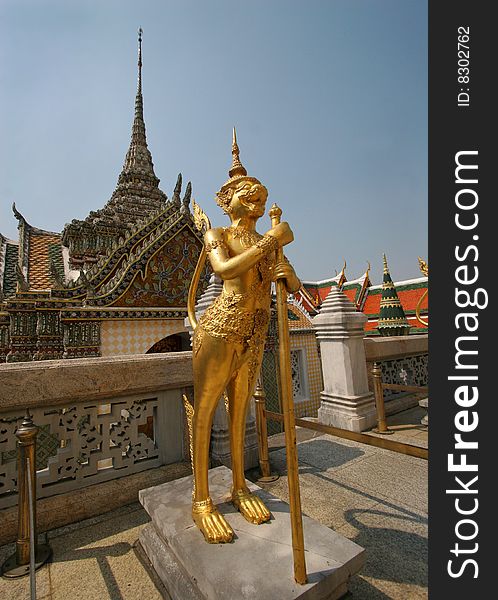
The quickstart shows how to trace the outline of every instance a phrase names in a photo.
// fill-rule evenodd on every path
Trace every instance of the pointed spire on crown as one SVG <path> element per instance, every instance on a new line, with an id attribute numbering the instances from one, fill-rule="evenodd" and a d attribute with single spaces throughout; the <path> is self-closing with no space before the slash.
<path id="1" fill-rule="evenodd" d="M 242 181 L 248 181 L 257 184 L 262 185 L 258 179 L 247 175 L 247 171 L 240 160 L 235 127 L 233 127 L 232 148 L 232 164 L 229 170 L 229 178 L 222 186 L 216 194 L 216 203 L 227 213 L 230 202 L 231 194 L 229 194 L 228 190 L 235 185 Z"/>
<path id="2" fill-rule="evenodd" d="M 232 150 L 232 165 L 229 171 L 229 177 L 232 178 L 239 175 L 245 176 L 247 175 L 247 171 L 240 161 L 239 155 L 240 151 L 237 143 L 236 132 L 235 126 L 233 127 Z"/>
<path id="3" fill-rule="evenodd" d="M 145 143 L 145 126 L 143 116 L 143 107 L 142 84 L 142 37 L 143 31 L 141 27 L 138 30 L 138 67 L 137 88 L 137 92 L 135 102 L 135 123 L 137 120 L 143 124 L 143 136 Z M 133 133 L 135 133 L 135 126 L 133 129 Z"/>

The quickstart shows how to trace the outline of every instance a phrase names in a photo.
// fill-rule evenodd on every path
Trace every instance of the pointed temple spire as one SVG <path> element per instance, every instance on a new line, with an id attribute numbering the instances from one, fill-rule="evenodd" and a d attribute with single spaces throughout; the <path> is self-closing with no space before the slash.
<path id="1" fill-rule="evenodd" d="M 66 226 L 63 233 L 63 243 L 70 248 L 70 261 L 75 268 L 79 265 L 96 260 L 100 255 L 109 253 L 120 237 L 125 237 L 135 223 L 164 210 L 167 205 L 167 196 L 159 188 L 159 179 L 155 175 L 152 157 L 147 145 L 145 124 L 143 115 L 142 74 L 143 59 L 142 54 L 142 38 L 143 32 L 141 27 L 138 31 L 138 78 L 133 122 L 130 143 L 116 187 L 110 199 L 102 209 L 90 212 L 84 221 L 75 220 Z"/>
<path id="2" fill-rule="evenodd" d="M 182 175 L 180 172 L 178 175 L 176 184 L 173 193 L 171 200 L 172 203 L 178 206 L 180 206 L 181 202 L 181 198 L 182 180 Z"/>
<path id="3" fill-rule="evenodd" d="M 147 178 L 149 184 L 158 185 L 159 181 L 155 175 L 153 165 L 151 154 L 147 147 L 145 123 L 143 113 L 142 78 L 142 35 L 143 31 L 140 27 L 138 31 L 138 78 L 137 91 L 135 101 L 135 111 L 130 146 L 126 156 L 120 179 L 124 176 L 125 180 L 127 174 L 139 175 L 143 177 Z"/>
<path id="4" fill-rule="evenodd" d="M 382 295 L 377 329 L 382 336 L 394 336 L 409 335 L 410 328 L 389 271 L 386 255 L 383 253 L 383 263 L 384 269 Z"/>
<path id="5" fill-rule="evenodd" d="M 187 184 L 186 189 L 184 196 L 182 200 L 182 205 L 180 211 L 185 214 L 187 214 L 191 211 L 189 207 L 191 198 L 192 190 L 192 186 L 190 180 Z"/>
<path id="6" fill-rule="evenodd" d="M 139 43 L 138 50 L 138 82 L 137 91 L 141 96 L 142 86 L 142 35 L 143 31 L 141 26 L 138 31 L 138 45 Z"/>

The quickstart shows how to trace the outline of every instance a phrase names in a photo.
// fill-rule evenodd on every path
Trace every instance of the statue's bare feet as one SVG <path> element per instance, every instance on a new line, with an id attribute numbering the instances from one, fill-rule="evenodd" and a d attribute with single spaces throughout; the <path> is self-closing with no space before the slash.
<path id="1" fill-rule="evenodd" d="M 223 516 L 219 512 L 212 502 L 210 498 L 205 501 L 194 502 L 192 506 L 192 516 L 195 523 L 202 533 L 208 543 L 228 543 L 232 541 L 234 534 L 233 530 Z"/>
<path id="2" fill-rule="evenodd" d="M 245 518 L 248 521 L 254 524 L 260 524 L 270 520 L 271 516 L 270 512 L 263 502 L 258 496 L 253 494 L 246 488 L 232 491 L 232 501 L 234 505 Z"/>

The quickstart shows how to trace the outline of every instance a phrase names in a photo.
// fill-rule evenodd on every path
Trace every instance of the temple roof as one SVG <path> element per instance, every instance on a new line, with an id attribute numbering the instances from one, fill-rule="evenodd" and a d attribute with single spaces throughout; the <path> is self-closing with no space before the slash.
<path id="1" fill-rule="evenodd" d="M 59 298 L 73 302 L 89 301 L 103 306 L 118 300 L 121 287 L 137 275 L 136 270 L 142 268 L 144 280 L 148 263 L 155 255 L 160 256 L 161 248 L 175 238 L 168 248 L 170 258 L 180 251 L 176 266 L 179 273 L 187 273 L 202 241 L 202 235 L 194 227 L 189 207 L 192 189 L 189 181 L 182 199 L 182 177 L 180 173 L 170 202 L 158 186 L 159 180 L 155 175 L 151 155 L 147 146 L 143 116 L 141 34 L 140 29 L 138 57 L 138 85 L 135 103 L 135 112 L 130 144 L 116 188 L 111 198 L 101 210 L 91 212 L 84 221 L 74 220 L 66 226 L 62 234 L 33 227 L 13 204 L 12 209 L 18 222 L 19 242 L 10 241 L 0 234 L 0 299 L 15 296 L 17 292 L 50 292 L 50 298 Z M 188 269 L 183 263 L 189 258 Z M 177 284 L 183 290 L 183 280 Z M 160 283 L 160 294 L 165 293 Z M 162 269 L 166 257 L 158 268 Z"/>
<path id="2" fill-rule="evenodd" d="M 3 292 L 5 298 L 14 295 L 17 289 L 48 290 L 52 288 L 55 283 L 64 281 L 68 266 L 64 264 L 63 249 L 61 242 L 61 234 L 37 228 L 29 224 L 13 203 L 12 209 L 18 222 L 19 242 L 3 239 L 0 263 L 0 284 L 3 276 Z"/>
<path id="3" fill-rule="evenodd" d="M 368 288 L 372 285 L 369 277 L 370 263 L 365 273 L 356 279 L 348 281 L 345 273 L 346 265 L 346 260 L 341 271 L 333 277 L 315 282 L 311 281 L 303 281 L 301 288 L 298 293 L 306 304 L 306 296 L 308 300 L 308 304 L 312 304 L 315 309 L 320 307 L 330 291 L 332 287 L 337 286 L 340 290 L 344 292 L 349 299 L 356 304 L 357 309 L 361 310 Z"/>
<path id="4" fill-rule="evenodd" d="M 76 265 L 80 262 L 96 260 L 98 256 L 108 254 L 112 245 L 112 241 L 124 236 L 134 224 L 164 209 L 167 201 L 167 195 L 159 189 L 159 178 L 155 175 L 152 157 L 147 145 L 145 124 L 143 113 L 142 76 L 142 31 L 139 29 L 138 62 L 138 83 L 135 101 L 135 108 L 130 143 L 116 187 L 110 199 L 101 210 L 91 211 L 84 220 L 74 220 L 65 226 L 62 236 L 63 243 L 69 247 L 71 261 Z M 88 243 L 81 243 L 81 237 L 92 238 Z"/>
<path id="5" fill-rule="evenodd" d="M 64 268 L 62 255 L 61 240 L 60 234 L 38 230 L 38 231 L 31 230 L 29 236 L 30 236 L 28 264 L 30 289 L 35 290 L 44 290 L 53 288 L 54 278 L 51 272 L 55 271 L 60 279 L 64 279 Z"/>
<path id="6" fill-rule="evenodd" d="M 369 274 L 370 270 L 370 262 L 365 273 L 356 279 L 348 281 L 345 276 L 344 269 L 333 277 L 317 281 L 306 280 L 302 282 L 301 289 L 297 291 L 295 295 L 307 310 L 313 315 L 320 311 L 320 306 L 333 287 L 338 287 L 356 306 L 357 310 L 366 314 L 368 318 L 365 328 L 367 334 L 379 335 L 377 328 L 381 306 L 381 301 L 384 284 L 372 285 Z M 422 298 L 428 287 L 428 276 L 399 281 L 394 283 L 399 301 L 408 322 L 413 331 L 421 332 L 426 331 L 426 327 L 417 320 L 415 314 L 417 306 L 420 302 L 421 315 L 428 319 L 428 296 Z"/>
<path id="7" fill-rule="evenodd" d="M 414 311 L 420 298 L 428 286 L 428 277 L 419 278 L 395 282 L 397 293 L 405 312 Z M 368 315 L 375 315 L 379 313 L 380 309 L 380 302 L 382 295 L 382 285 L 377 285 L 369 287 L 368 295 L 363 308 L 363 312 Z M 423 310 L 428 308 L 428 301 L 426 298 L 422 305 Z"/>

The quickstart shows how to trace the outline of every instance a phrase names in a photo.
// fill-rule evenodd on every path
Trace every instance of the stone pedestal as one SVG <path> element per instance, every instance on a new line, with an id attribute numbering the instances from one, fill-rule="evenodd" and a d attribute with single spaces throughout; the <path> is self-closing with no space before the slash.
<path id="1" fill-rule="evenodd" d="M 289 508 L 286 503 L 254 485 L 249 486 L 266 502 L 272 514 L 272 520 L 259 526 L 248 523 L 226 500 L 231 485 L 231 473 L 225 466 L 210 470 L 210 486 L 211 496 L 234 530 L 236 539 L 230 544 L 207 544 L 190 517 L 192 476 L 140 491 L 139 499 L 153 521 L 140 533 L 140 542 L 156 571 L 173 600 L 289 600 L 293 599 L 320 600 L 336 600 L 346 593 L 349 578 L 363 566 L 365 559 L 364 549 L 330 529 L 305 516 L 303 520 L 308 583 L 302 586 L 294 582 Z"/>
<path id="2" fill-rule="evenodd" d="M 221 398 L 218 404 L 213 420 L 211 439 L 211 456 L 213 461 L 231 467 L 231 460 L 229 427 L 223 398 Z M 252 399 L 246 422 L 244 464 L 246 469 L 250 469 L 258 466 L 258 445 L 254 405 L 254 401 Z M 209 285 L 204 293 L 200 298 L 196 306 L 196 315 L 198 319 L 204 312 L 220 294 L 223 288 L 222 280 L 214 274 L 210 278 Z M 193 330 L 187 317 L 184 323 L 192 339 Z"/>
<path id="3" fill-rule="evenodd" d="M 324 387 L 321 393 L 321 405 L 318 411 L 319 422 L 336 427 L 358 432 L 371 428 L 376 424 L 375 396 L 369 391 L 366 364 L 366 358 L 363 340 L 365 323 L 368 318 L 362 313 L 357 311 L 353 303 L 334 285 L 322 306 L 320 313 L 312 320 L 320 346 Z"/>

